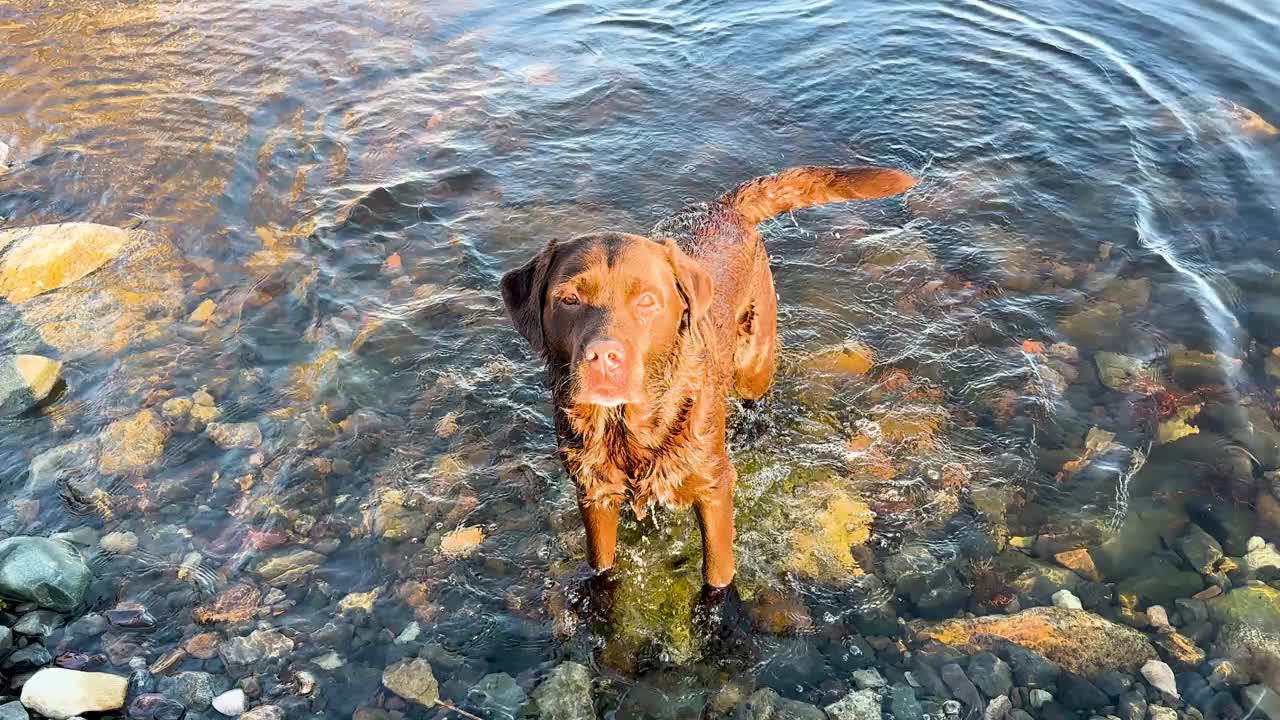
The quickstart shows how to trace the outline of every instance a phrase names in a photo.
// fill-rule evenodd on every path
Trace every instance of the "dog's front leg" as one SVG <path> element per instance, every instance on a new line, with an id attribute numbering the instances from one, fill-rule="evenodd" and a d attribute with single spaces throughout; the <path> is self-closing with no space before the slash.
<path id="1" fill-rule="evenodd" d="M 618 503 L 607 500 L 594 500 L 579 498 L 579 507 L 587 537 L 588 560 L 592 568 L 598 575 L 614 567 L 616 552 L 617 536 L 620 513 L 620 507 Z"/>
<path id="2" fill-rule="evenodd" d="M 695 504 L 701 531 L 704 557 L 704 577 L 707 584 L 715 588 L 724 588 L 732 582 L 735 574 L 735 565 L 733 545 L 735 536 L 733 502 L 733 493 L 736 480 L 736 472 L 727 458 L 714 486 L 708 494 L 698 499 Z"/>

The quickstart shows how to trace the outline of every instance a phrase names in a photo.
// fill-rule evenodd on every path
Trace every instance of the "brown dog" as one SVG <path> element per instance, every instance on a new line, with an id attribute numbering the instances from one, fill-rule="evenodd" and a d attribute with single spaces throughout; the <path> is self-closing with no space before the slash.
<path id="1" fill-rule="evenodd" d="M 620 510 L 627 500 L 640 516 L 654 503 L 670 508 L 694 505 L 701 528 L 706 583 L 715 588 L 727 586 L 734 578 L 732 494 L 737 474 L 725 448 L 726 396 L 731 389 L 744 399 L 759 399 L 771 386 L 775 369 L 777 302 L 768 257 L 755 225 L 776 214 L 821 203 L 885 197 L 903 192 L 916 183 L 910 175 L 884 168 L 800 167 L 749 182 L 713 202 L 693 206 L 656 225 L 651 237 L 608 232 L 589 234 L 565 241 L 553 240 L 528 263 L 502 277 L 501 292 L 513 324 L 546 361 L 560 452 L 566 469 L 576 483 L 591 565 L 598 573 L 613 567 Z"/>

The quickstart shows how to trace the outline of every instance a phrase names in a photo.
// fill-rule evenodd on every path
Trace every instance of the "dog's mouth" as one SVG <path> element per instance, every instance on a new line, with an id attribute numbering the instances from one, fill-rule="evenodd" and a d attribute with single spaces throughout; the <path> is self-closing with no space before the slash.
<path id="1" fill-rule="evenodd" d="M 575 404 L 584 405 L 594 405 L 608 408 L 617 407 L 622 405 L 639 403 L 642 399 L 640 393 L 631 388 L 626 387 L 620 384 L 604 383 L 596 383 L 589 386 L 581 387 L 574 398 Z"/>

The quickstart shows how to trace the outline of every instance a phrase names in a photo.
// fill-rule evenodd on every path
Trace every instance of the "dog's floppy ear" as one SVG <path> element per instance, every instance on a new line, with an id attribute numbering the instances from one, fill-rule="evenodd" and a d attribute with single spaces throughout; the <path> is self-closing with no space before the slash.
<path id="1" fill-rule="evenodd" d="M 688 309 L 691 324 L 695 324 L 707 316 L 709 311 L 713 294 L 713 282 L 709 274 L 686 254 L 673 240 L 669 239 L 664 242 L 668 249 L 672 270 L 676 280 L 677 288 L 685 302 Z"/>
<path id="2" fill-rule="evenodd" d="M 514 326 L 527 340 L 535 351 L 540 354 L 545 353 L 545 343 L 542 316 L 547 283 L 547 276 L 555 250 L 556 241 L 552 240 L 536 255 L 521 267 L 506 273 L 501 280 L 501 293 L 509 316 Z"/>

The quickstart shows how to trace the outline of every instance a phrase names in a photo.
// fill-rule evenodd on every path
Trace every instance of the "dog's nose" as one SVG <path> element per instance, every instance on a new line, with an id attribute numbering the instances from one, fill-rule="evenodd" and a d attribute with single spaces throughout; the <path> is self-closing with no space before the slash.
<path id="1" fill-rule="evenodd" d="M 605 373 L 612 373 L 621 368 L 625 360 L 625 348 L 620 342 L 613 340 L 600 340 L 591 342 L 584 350 L 584 359 L 587 364 Z"/>

